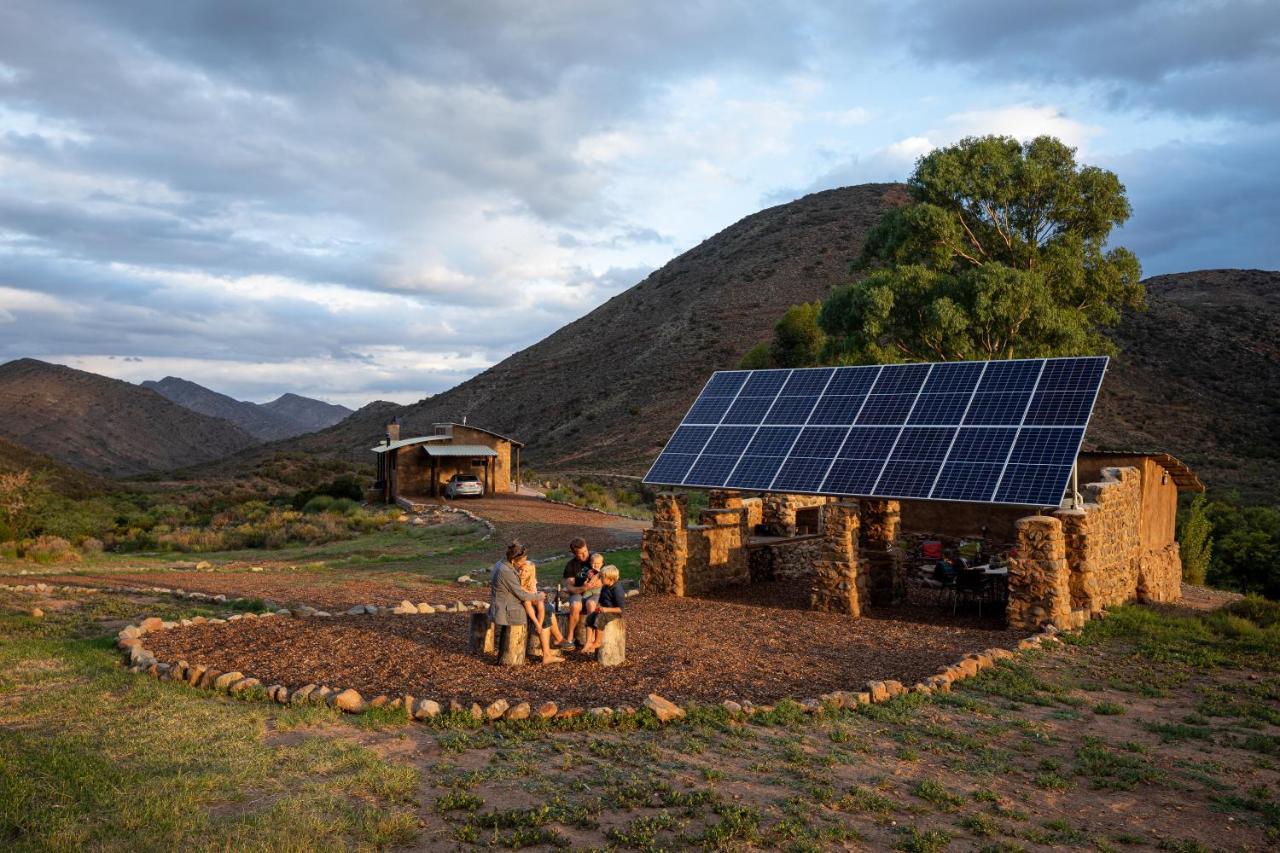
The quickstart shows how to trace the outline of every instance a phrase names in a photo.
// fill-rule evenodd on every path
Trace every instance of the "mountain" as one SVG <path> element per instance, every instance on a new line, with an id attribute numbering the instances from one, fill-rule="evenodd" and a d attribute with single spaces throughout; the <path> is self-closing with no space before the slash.
<path id="1" fill-rule="evenodd" d="M 332 404 L 291 393 L 286 393 L 275 400 L 264 404 L 260 404 L 260 408 L 294 425 L 298 434 L 321 430 L 339 423 L 352 414 L 353 410 L 341 405 Z"/>
<path id="2" fill-rule="evenodd" d="M 1246 499 L 1276 503 L 1280 473 L 1280 271 L 1217 269 L 1158 276 L 1147 280 L 1148 310 L 1128 313 L 1113 336 L 1121 352 L 1109 368 L 1087 438 L 1090 445 L 1115 449 L 1161 449 L 1187 462 L 1213 490 L 1238 490 Z"/>
<path id="3" fill-rule="evenodd" d="M 159 381 L 145 381 L 140 384 L 197 413 L 226 420 L 258 439 L 268 441 L 288 438 L 334 425 L 350 414 L 350 409 L 289 393 L 269 403 L 261 404 L 237 400 L 190 381 L 175 377 L 166 377 Z"/>
<path id="4" fill-rule="evenodd" d="M 20 359 L 0 365 L 0 436 L 59 461 L 99 475 L 116 477 L 177 468 L 225 457 L 256 443 L 251 436 L 226 421 L 192 412 L 151 390 L 130 383 L 32 359 Z"/>
<path id="5" fill-rule="evenodd" d="M 450 390 L 398 410 L 404 436 L 428 433 L 433 422 L 462 420 L 515 437 L 529 444 L 525 459 L 529 466 L 641 472 L 660 448 L 711 370 L 734 366 L 746 351 L 769 336 L 776 320 L 790 304 L 822 298 L 832 287 L 847 280 L 868 229 L 888 210 L 907 200 L 903 184 L 869 184 L 817 193 L 749 216 L 676 258 L 629 289 L 537 343 Z M 298 447 L 321 453 L 338 453 L 370 462 L 368 450 L 384 433 L 385 410 L 360 411 L 335 427 L 298 440 Z"/>
<path id="6" fill-rule="evenodd" d="M 746 350 L 770 337 L 773 325 L 788 305 L 821 298 L 833 286 L 847 281 L 868 227 L 892 206 L 905 202 L 905 187 L 895 184 L 872 184 L 821 192 L 753 214 L 691 249 L 592 312 L 453 389 L 397 410 L 385 404 L 366 407 L 336 426 L 277 447 L 371 463 L 368 449 L 382 436 L 387 418 L 398 415 L 403 436 L 427 433 L 434 421 L 468 421 L 528 442 L 523 460 L 534 469 L 642 474 L 713 370 L 734 367 Z M 1280 273 L 1251 270 L 1208 270 L 1148 278 L 1148 309 L 1126 314 L 1113 336 L 1122 354 L 1113 359 L 1088 436 L 1088 445 L 1116 449 L 1165 450 L 1188 462 L 1213 489 L 1237 489 L 1248 498 L 1274 501 L 1280 465 L 1280 365 L 1276 360 L 1280 333 Z M 252 459 L 263 459 L 273 447 L 253 450 Z"/>
<path id="7" fill-rule="evenodd" d="M 79 497 L 98 494 L 108 489 L 109 484 L 96 476 L 69 466 L 3 438 L 0 438 L 0 474 L 27 471 L 41 478 L 53 492 L 71 497 Z"/>

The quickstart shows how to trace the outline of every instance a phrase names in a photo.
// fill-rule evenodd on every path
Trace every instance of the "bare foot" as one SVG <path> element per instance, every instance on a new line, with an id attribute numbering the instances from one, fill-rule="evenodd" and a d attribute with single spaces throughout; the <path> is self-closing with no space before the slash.
<path id="1" fill-rule="evenodd" d="M 561 663 L 565 662 L 565 658 L 557 653 L 552 653 L 551 655 L 543 657 L 541 663 L 544 665 Z"/>

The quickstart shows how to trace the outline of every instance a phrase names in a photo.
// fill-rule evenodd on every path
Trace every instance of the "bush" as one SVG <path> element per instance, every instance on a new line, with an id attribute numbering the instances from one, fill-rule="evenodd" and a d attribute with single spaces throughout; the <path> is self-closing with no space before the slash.
<path id="1" fill-rule="evenodd" d="M 352 499 L 343 497 L 333 500 L 329 507 L 330 512 L 346 515 L 350 515 L 354 512 L 359 511 L 360 505 Z"/>
<path id="2" fill-rule="evenodd" d="M 302 508 L 303 513 L 312 514 L 326 511 L 333 505 L 334 500 L 331 496 L 325 495 L 318 495 L 308 500 Z"/>
<path id="3" fill-rule="evenodd" d="M 75 562 L 80 560 L 80 556 L 68 541 L 56 536 L 43 535 L 26 544 L 23 549 L 25 558 L 41 563 L 64 562 Z"/>
<path id="4" fill-rule="evenodd" d="M 1213 548 L 1211 552 L 1207 580 L 1211 585 L 1251 593 L 1258 593 L 1270 599 L 1280 598 L 1280 507 L 1262 505 L 1240 506 L 1228 498 L 1215 500 L 1205 505 L 1205 512 L 1212 525 Z"/>
<path id="5" fill-rule="evenodd" d="M 1212 525 L 1205 510 L 1206 504 L 1205 495 L 1201 493 L 1196 495 L 1180 525 L 1178 535 L 1184 582 L 1203 586 L 1207 577 L 1212 555 Z"/>
<path id="6" fill-rule="evenodd" d="M 94 537 L 87 537 L 80 542 L 79 547 L 82 552 L 86 554 L 98 554 L 102 553 L 104 549 L 104 545 L 102 541 Z"/>

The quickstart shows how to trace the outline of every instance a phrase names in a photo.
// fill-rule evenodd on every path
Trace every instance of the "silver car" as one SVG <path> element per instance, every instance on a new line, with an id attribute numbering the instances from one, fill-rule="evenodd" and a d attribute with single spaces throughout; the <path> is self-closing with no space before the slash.
<path id="1" fill-rule="evenodd" d="M 446 498 L 453 499 L 463 496 L 482 497 L 484 493 L 484 485 L 476 475 L 455 474 L 447 482 L 444 491 Z"/>

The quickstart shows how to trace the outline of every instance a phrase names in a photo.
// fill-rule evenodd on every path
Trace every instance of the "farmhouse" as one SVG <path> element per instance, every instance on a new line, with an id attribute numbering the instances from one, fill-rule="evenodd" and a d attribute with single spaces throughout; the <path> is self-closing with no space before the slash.
<path id="1" fill-rule="evenodd" d="M 453 474 L 476 475 L 484 483 L 486 494 L 509 493 L 518 490 L 521 480 L 521 454 L 524 444 L 510 437 L 473 425 L 462 423 L 435 423 L 431 435 L 401 438 L 399 422 L 387 424 L 384 440 L 371 450 L 377 455 L 377 478 L 370 497 L 389 504 L 401 499 L 438 497 Z"/>

